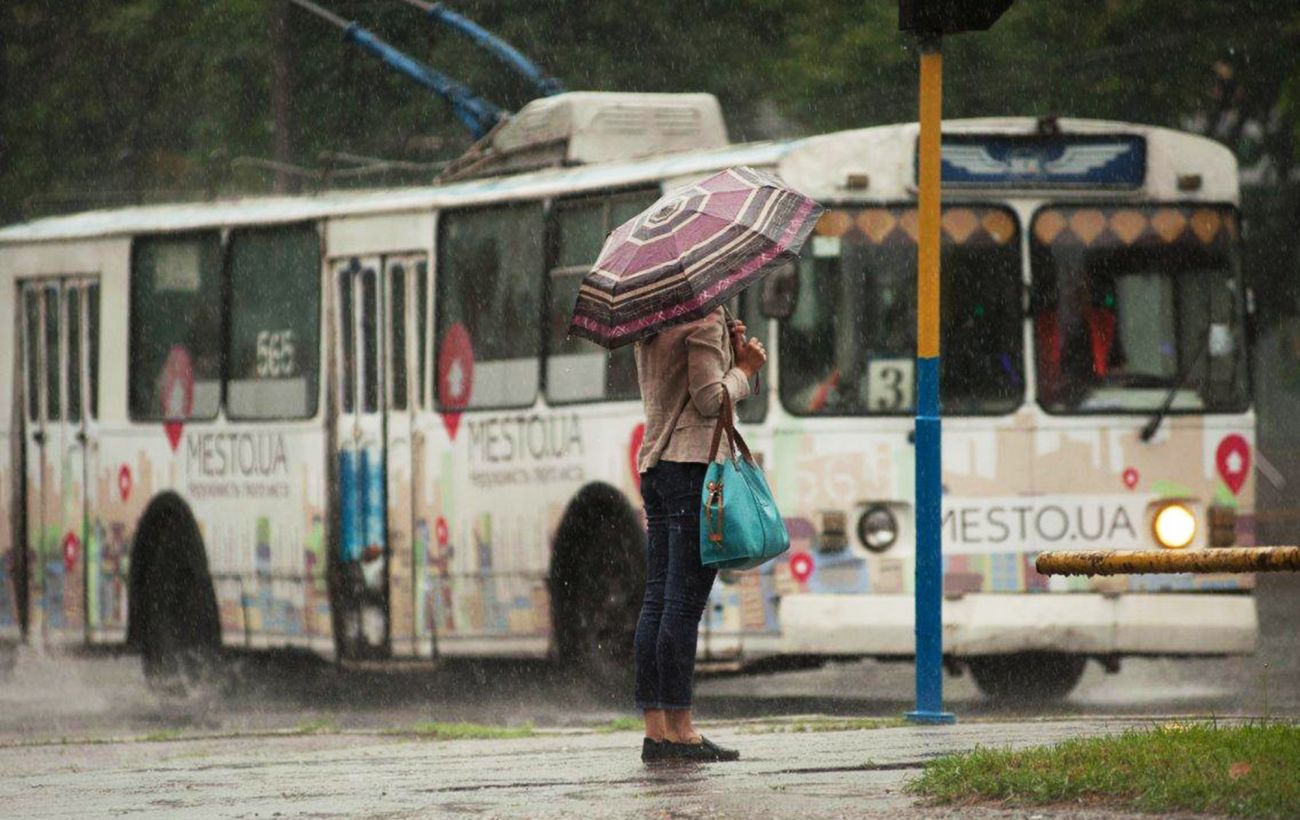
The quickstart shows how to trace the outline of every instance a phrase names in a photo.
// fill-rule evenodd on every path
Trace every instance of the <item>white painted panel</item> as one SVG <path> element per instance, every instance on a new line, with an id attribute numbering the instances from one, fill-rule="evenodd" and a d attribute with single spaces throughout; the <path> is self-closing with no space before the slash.
<path id="1" fill-rule="evenodd" d="M 407 212 L 377 216 L 366 216 L 332 219 L 326 223 L 325 238 L 328 257 L 424 250 L 432 246 L 434 231 L 434 218 L 432 212 Z"/>

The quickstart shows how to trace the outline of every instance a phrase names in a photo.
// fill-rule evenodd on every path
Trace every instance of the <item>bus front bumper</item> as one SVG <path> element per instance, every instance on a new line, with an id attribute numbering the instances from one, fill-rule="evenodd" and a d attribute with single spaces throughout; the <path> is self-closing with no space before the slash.
<path id="1" fill-rule="evenodd" d="M 1031 594 L 972 594 L 943 602 L 944 654 L 966 656 L 1041 651 L 1096 655 L 1210 655 L 1249 654 L 1255 650 L 1258 625 L 1254 596 L 1247 594 L 1147 594 L 1039 593 Z M 855 656 L 911 656 L 914 652 L 914 598 L 909 595 L 847 595 L 807 594 L 782 597 L 779 608 L 782 631 L 778 652 L 784 654 Z"/>

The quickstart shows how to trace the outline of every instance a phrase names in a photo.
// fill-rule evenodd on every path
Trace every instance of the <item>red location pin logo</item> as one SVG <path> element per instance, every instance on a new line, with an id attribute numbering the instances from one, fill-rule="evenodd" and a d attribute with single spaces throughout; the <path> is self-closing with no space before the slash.
<path id="1" fill-rule="evenodd" d="M 789 560 L 789 566 L 791 574 L 797 582 L 801 584 L 805 583 L 812 574 L 814 567 L 814 562 L 810 554 L 803 551 L 792 554 Z"/>
<path id="2" fill-rule="evenodd" d="M 72 571 L 77 564 L 80 556 L 80 541 L 74 532 L 67 532 L 62 542 L 62 549 L 64 565 L 67 571 Z"/>
<path id="3" fill-rule="evenodd" d="M 193 369 L 189 354 L 184 347 L 178 345 L 172 347 L 164 364 L 161 380 L 161 408 L 165 432 L 173 453 L 177 448 L 182 433 L 184 421 L 191 416 L 193 405 Z"/>
<path id="4" fill-rule="evenodd" d="M 441 342 L 438 357 L 438 395 L 440 404 L 444 409 L 441 416 L 449 437 L 454 440 L 457 434 L 462 410 L 469 404 L 473 386 L 474 357 L 470 335 L 462 323 L 456 322 L 449 327 Z"/>
<path id="5" fill-rule="evenodd" d="M 1233 494 L 1238 494 L 1249 474 L 1251 463 L 1249 445 L 1241 435 L 1233 434 L 1225 437 L 1220 443 L 1216 452 L 1216 465 L 1220 476 Z"/>
<path id="6" fill-rule="evenodd" d="M 1134 468 L 1130 467 L 1123 471 L 1122 478 L 1124 485 L 1131 490 L 1137 486 L 1140 478 L 1139 472 Z"/>
<path id="7" fill-rule="evenodd" d="M 119 468 L 117 477 L 118 487 L 121 500 L 124 502 L 128 500 L 132 490 L 133 482 L 131 471 L 128 465 L 124 464 Z"/>
<path id="8" fill-rule="evenodd" d="M 634 483 L 639 491 L 640 485 L 640 476 L 638 468 L 638 456 L 644 440 L 645 428 L 645 423 L 639 423 L 633 430 L 629 443 L 629 459 L 630 467 Z"/>

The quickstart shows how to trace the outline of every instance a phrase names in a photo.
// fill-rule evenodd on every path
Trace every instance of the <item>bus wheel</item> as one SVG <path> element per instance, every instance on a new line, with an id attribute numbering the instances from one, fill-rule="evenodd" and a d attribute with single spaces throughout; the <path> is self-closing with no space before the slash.
<path id="1" fill-rule="evenodd" d="M 982 693 L 995 700 L 1010 705 L 1025 703 L 1049 703 L 1063 700 L 1074 688 L 1082 677 L 1086 664 L 1085 656 L 1048 652 L 1031 652 L 1008 655 L 977 656 L 969 658 L 967 662 L 973 679 Z"/>
<path id="2" fill-rule="evenodd" d="M 191 513 L 178 495 L 165 494 L 154 501 L 141 520 L 132 557 L 129 635 L 141 651 L 144 673 L 151 686 L 160 690 L 182 694 L 210 683 L 219 659 L 221 639 L 218 611 L 201 535 Z"/>
<path id="3" fill-rule="evenodd" d="M 606 484 L 591 484 L 580 491 L 568 505 L 556 533 L 548 585 L 551 599 L 555 647 L 558 660 L 599 685 L 612 688 L 629 684 L 633 669 L 632 644 L 644 589 L 644 563 L 645 535 L 638 515 L 618 489 Z"/>

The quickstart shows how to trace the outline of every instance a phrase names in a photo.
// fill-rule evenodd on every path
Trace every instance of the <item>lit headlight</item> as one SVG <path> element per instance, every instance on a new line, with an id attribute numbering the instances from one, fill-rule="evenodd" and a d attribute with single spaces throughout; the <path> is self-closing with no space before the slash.
<path id="1" fill-rule="evenodd" d="M 1153 529 L 1156 540 L 1163 548 L 1180 549 L 1189 545 L 1195 536 L 1197 525 L 1195 516 L 1184 504 L 1172 503 L 1160 509 L 1155 516 Z"/>
<path id="2" fill-rule="evenodd" d="M 883 552 L 895 543 L 898 535 L 898 528 L 896 518 L 890 510 L 882 506 L 875 506 L 866 510 L 859 520 L 857 529 L 860 541 L 865 547 L 873 552 Z"/>

